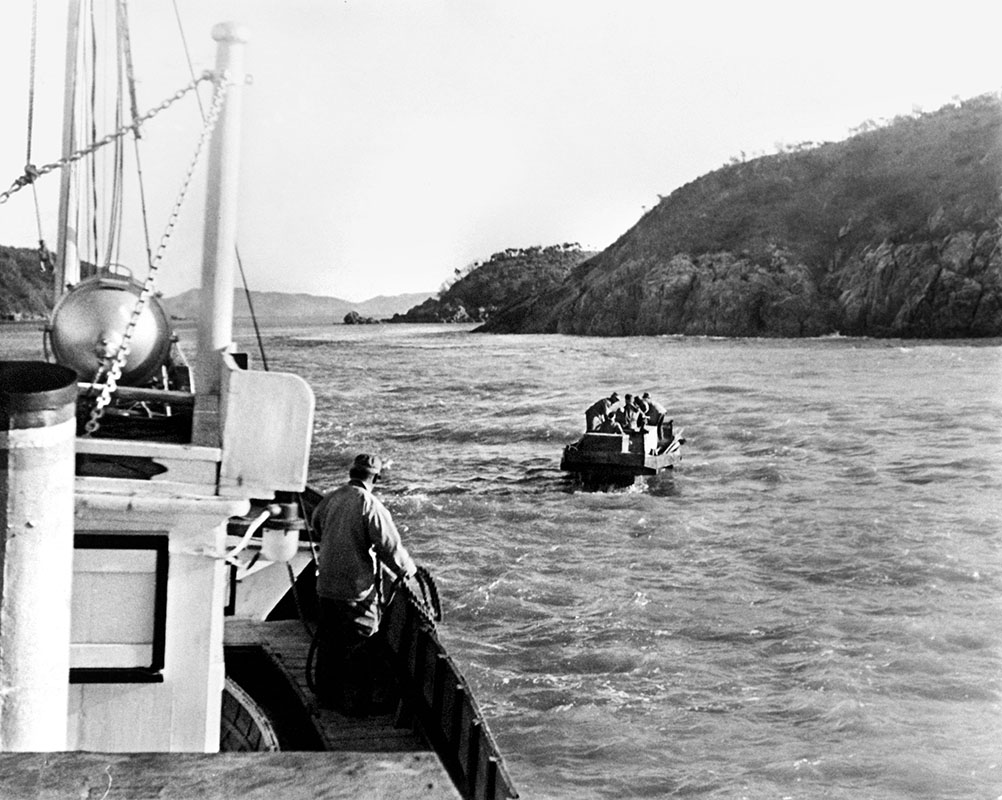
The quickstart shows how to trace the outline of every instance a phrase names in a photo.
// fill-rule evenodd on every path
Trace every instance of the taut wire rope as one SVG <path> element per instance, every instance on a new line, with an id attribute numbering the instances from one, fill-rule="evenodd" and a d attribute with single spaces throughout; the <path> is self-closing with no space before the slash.
<path id="1" fill-rule="evenodd" d="M 39 245 L 38 249 L 39 267 L 43 272 L 52 270 L 52 256 L 45 243 L 43 234 L 40 207 L 37 189 L 34 184 L 34 178 L 37 174 L 32 162 L 33 122 L 36 78 L 38 5 L 37 0 L 33 0 L 30 44 L 28 104 L 25 169 L 25 176 L 32 185 L 32 190 Z"/>

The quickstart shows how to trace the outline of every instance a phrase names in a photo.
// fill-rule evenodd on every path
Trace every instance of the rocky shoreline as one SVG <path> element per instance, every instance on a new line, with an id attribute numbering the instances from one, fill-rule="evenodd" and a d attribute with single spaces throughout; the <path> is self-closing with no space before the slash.
<path id="1" fill-rule="evenodd" d="M 561 333 L 579 335 L 648 335 L 671 334 L 725 336 L 813 337 L 839 333 L 848 336 L 919 338 L 973 338 L 1002 336 L 1002 256 L 994 233 L 962 231 L 933 242 L 897 245 L 883 243 L 848 258 L 838 270 L 820 276 L 788 253 L 777 251 L 767 265 L 725 253 L 696 256 L 677 255 L 666 263 L 634 263 L 609 274 L 593 274 L 570 294 L 566 288 L 507 310 L 477 330 L 484 332 Z"/>

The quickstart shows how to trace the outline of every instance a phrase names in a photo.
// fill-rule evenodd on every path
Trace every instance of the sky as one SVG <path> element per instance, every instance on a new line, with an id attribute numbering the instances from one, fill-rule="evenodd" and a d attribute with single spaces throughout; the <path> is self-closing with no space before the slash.
<path id="1" fill-rule="evenodd" d="M 1002 26 L 1002 3 L 966 0 L 942 3 L 638 0 L 142 0 L 128 6 L 140 110 L 153 108 L 190 80 L 175 6 L 196 73 L 212 67 L 216 56 L 210 30 L 217 21 L 237 20 L 251 32 L 245 62 L 253 80 L 244 90 L 241 153 L 239 251 L 250 288 L 364 300 L 375 296 L 438 291 L 455 271 L 505 248 L 577 242 L 587 249 L 607 248 L 664 195 L 739 156 L 773 153 L 780 144 L 844 140 L 862 121 L 887 119 L 1002 89 L 998 39 Z M 4 0 L 0 14 L 0 108 L 0 190 L 20 174 L 26 158 L 32 0 Z M 147 124 L 141 152 L 153 247 L 159 242 L 201 130 L 194 103 L 185 100 Z M 59 159 L 66 4 L 43 0 L 38 24 L 31 154 L 36 165 Z M 200 282 L 202 162 L 158 270 L 157 287 L 170 297 Z M 39 237 L 31 191 L 22 191 L 0 206 L 0 244 L 34 247 Z M 54 249 L 58 179 L 55 172 L 37 182 L 43 236 Z M 126 225 L 136 253 L 122 259 L 140 280 L 146 275 L 137 220 Z M 108 23 L 104 0 L 97 0 L 97 29 Z"/>

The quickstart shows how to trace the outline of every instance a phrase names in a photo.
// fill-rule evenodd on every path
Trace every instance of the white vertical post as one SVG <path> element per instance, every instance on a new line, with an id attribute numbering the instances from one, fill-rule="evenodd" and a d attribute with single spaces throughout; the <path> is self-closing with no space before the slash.
<path id="1" fill-rule="evenodd" d="M 206 221 L 203 244 L 202 289 L 199 319 L 195 390 L 196 396 L 192 440 L 199 445 L 218 446 L 220 442 L 220 397 L 222 378 L 222 356 L 231 347 L 236 243 L 241 101 L 242 87 L 245 79 L 243 62 L 244 46 L 249 39 L 246 29 L 234 23 L 220 23 L 213 28 L 212 36 L 218 42 L 216 69 L 217 80 L 228 80 L 227 99 L 216 127 L 210 149 L 206 209 Z"/>
<path id="2" fill-rule="evenodd" d="M 76 373 L 68 368 L 38 362 L 0 362 L 0 617 L 0 751 L 38 752 L 66 750 L 70 654 L 70 625 L 73 547 Z"/>

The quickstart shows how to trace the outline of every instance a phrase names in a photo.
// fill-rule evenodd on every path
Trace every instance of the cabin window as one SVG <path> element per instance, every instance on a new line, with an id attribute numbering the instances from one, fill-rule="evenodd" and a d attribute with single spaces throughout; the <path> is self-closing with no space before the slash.
<path id="1" fill-rule="evenodd" d="M 118 683 L 161 682 L 165 651 L 168 560 L 168 538 L 166 534 L 132 533 L 101 534 L 86 533 L 75 535 L 71 619 L 70 683 Z"/>

